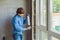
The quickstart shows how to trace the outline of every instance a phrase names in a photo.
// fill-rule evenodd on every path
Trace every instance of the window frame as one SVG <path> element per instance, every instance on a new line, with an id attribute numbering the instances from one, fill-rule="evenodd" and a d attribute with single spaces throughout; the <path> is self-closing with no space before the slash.
<path id="1" fill-rule="evenodd" d="M 36 25 L 36 32 L 35 37 L 36 35 L 36 40 L 39 39 L 37 40 L 43 40 L 40 38 L 42 35 L 42 33 L 41 35 L 39 31 L 43 31 L 48 33 L 48 40 L 51 40 L 51 36 L 55 37 L 59 39 L 60 39 L 60 34 L 54 32 L 50 30 L 51 26 L 51 24 L 50 26 L 51 22 L 52 10 L 53 12 L 52 7 L 52 0 L 47 0 L 47 6 L 46 4 L 47 8 L 46 7 L 47 11 L 47 26 L 46 27 L 42 25 L 41 24 L 41 19 L 38 20 L 40 20 L 39 23 L 41 25 Z M 43 7 L 42 8 L 43 4 L 43 1 L 45 0 L 34 0 L 36 1 L 36 14 L 37 12 L 39 14 L 39 18 L 41 18 L 41 13 L 43 13 L 42 9 Z M 39 1 L 39 9 L 37 9 L 38 4 L 37 6 L 38 1 Z M 37 31 L 38 29 L 38 33 L 37 35 Z M 38 16 L 36 15 L 35 15 L 36 17 Z M 38 10 L 40 11 L 37 11 Z M 36 21 L 37 21 L 37 20 L 36 19 Z M 37 37 L 38 35 L 38 38 Z"/>

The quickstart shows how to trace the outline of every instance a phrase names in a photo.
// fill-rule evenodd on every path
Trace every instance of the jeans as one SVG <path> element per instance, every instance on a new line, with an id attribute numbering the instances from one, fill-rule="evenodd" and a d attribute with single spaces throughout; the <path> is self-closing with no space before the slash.
<path id="1" fill-rule="evenodd" d="M 13 35 L 14 40 L 22 40 L 22 35 Z"/>

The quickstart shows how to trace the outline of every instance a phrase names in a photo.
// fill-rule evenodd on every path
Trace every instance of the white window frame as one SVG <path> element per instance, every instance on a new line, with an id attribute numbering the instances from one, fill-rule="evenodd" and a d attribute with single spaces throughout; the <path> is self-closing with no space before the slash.
<path id="1" fill-rule="evenodd" d="M 51 36 L 58 38 L 60 40 L 60 34 L 58 34 L 50 30 L 51 26 L 51 22 L 52 10 L 52 0 L 47 0 L 47 4 L 48 2 L 47 7 L 47 14 L 48 12 L 47 17 L 47 27 L 46 27 L 42 25 L 36 25 L 36 34 L 37 32 L 39 33 L 35 35 L 39 37 L 35 37 L 37 38 L 34 40 L 43 40 L 43 36 L 40 36 L 43 34 L 40 34 L 40 31 L 44 31 L 48 33 L 48 40 L 51 40 Z M 37 0 L 36 1 L 36 13 L 40 14 L 39 15 L 39 18 L 42 18 L 41 17 L 41 13 L 43 13 L 43 8 L 42 10 L 43 6 L 43 0 Z M 39 20 L 39 24 L 41 24 L 41 22 Z M 39 9 L 37 9 L 37 6 L 38 6 Z M 39 3 L 37 2 L 39 1 Z M 42 19 L 40 19 L 38 19 L 40 20 Z M 39 5 L 37 5 L 37 4 L 38 4 Z M 38 10 L 40 11 L 37 11 Z M 37 15 L 36 16 L 37 18 Z M 36 19 L 36 21 L 37 21 L 37 20 Z M 48 30 L 47 31 L 47 29 L 48 29 Z M 41 37 L 42 37 L 42 38 L 41 39 Z"/>

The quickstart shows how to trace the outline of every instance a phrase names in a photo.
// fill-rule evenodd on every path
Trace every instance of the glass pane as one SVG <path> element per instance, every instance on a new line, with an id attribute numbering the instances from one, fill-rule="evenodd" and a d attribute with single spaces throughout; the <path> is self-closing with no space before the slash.
<path id="1" fill-rule="evenodd" d="M 60 0 L 52 0 L 53 3 L 52 4 L 53 11 L 52 16 L 52 28 L 51 29 L 55 31 L 53 32 L 59 33 L 60 31 Z"/>
<path id="2" fill-rule="evenodd" d="M 47 33 L 45 32 L 43 32 L 43 36 L 44 40 L 47 40 Z"/>
<path id="3" fill-rule="evenodd" d="M 42 31 L 41 30 L 40 36 L 41 34 L 40 39 L 41 40 L 48 40 L 48 36 L 46 32 Z"/>
<path id="4" fill-rule="evenodd" d="M 52 36 L 52 40 L 60 40 L 58 39 L 57 38 Z"/>
<path id="5" fill-rule="evenodd" d="M 39 0 L 36 0 L 36 15 L 35 13 L 36 17 L 36 21 L 35 19 L 36 23 L 36 26 L 40 26 L 40 20 L 38 19 L 40 19 L 39 15 L 40 17 L 39 13 L 39 9 L 40 11 L 39 6 Z"/>
<path id="6" fill-rule="evenodd" d="M 46 0 L 43 0 L 41 4 L 42 8 L 41 9 L 41 25 L 47 26 L 46 25 L 46 15 L 47 17 L 46 12 Z"/>

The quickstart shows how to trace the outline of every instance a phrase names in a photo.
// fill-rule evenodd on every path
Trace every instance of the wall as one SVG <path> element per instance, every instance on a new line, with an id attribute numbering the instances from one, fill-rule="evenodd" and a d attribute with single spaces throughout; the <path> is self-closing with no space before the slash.
<path id="1" fill-rule="evenodd" d="M 26 0 L 0 0 L 0 40 L 2 40 L 2 37 L 5 36 L 6 36 L 6 40 L 13 40 L 12 37 L 12 28 L 13 30 L 12 26 L 12 22 L 10 21 L 12 21 L 12 17 L 16 14 L 16 10 L 18 7 L 22 7 L 26 10 L 29 10 L 29 8 L 28 1 Z M 24 40 L 25 40 L 25 36 L 24 35 Z M 29 12 L 30 11 L 28 11 L 28 12 Z"/>

